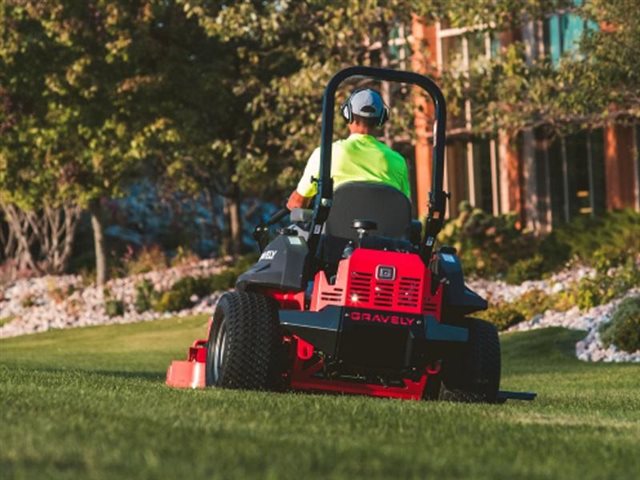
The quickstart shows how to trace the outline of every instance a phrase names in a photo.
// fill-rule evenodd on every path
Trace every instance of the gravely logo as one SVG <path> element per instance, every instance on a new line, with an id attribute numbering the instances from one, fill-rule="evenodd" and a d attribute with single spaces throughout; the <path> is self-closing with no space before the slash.
<path id="1" fill-rule="evenodd" d="M 415 318 L 393 314 L 375 313 L 352 311 L 350 315 L 351 320 L 356 321 L 372 322 L 386 324 L 406 326 L 410 326 L 414 324 Z"/>

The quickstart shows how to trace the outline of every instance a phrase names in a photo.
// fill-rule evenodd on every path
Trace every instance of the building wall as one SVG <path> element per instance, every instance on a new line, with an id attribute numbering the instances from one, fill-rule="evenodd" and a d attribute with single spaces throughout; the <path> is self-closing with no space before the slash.
<path id="1" fill-rule="evenodd" d="M 578 215 L 595 215 L 607 209 L 633 208 L 640 211 L 640 157 L 638 148 L 640 127 L 615 125 L 602 129 L 581 132 L 562 138 L 549 137 L 542 129 L 523 131 L 516 135 L 502 131 L 494 138 L 475 138 L 469 134 L 473 122 L 470 105 L 465 105 L 458 117 L 451 115 L 448 121 L 448 138 L 446 150 L 445 189 L 452 195 L 447 214 L 455 217 L 459 201 L 465 200 L 493 214 L 515 213 L 522 225 L 539 232 L 550 231 L 552 225 L 565 222 Z M 574 19 L 555 15 L 545 20 L 527 25 L 521 31 L 507 32 L 495 37 L 465 29 L 441 29 L 440 24 L 428 25 L 415 16 L 412 25 L 412 70 L 434 76 L 443 68 L 467 68 L 472 55 L 491 56 L 514 40 L 524 39 L 530 60 L 548 54 L 555 62 L 560 54 L 568 54 L 581 27 Z M 431 180 L 431 143 L 432 111 L 422 98 L 416 101 L 415 176 L 419 215 L 425 215 Z"/>

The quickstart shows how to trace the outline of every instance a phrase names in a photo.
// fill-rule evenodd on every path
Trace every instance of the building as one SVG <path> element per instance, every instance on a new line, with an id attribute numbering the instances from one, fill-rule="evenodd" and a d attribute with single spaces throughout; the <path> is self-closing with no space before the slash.
<path id="1" fill-rule="evenodd" d="M 640 211 L 640 125 L 631 126 L 613 125 L 589 131 L 584 131 L 562 138 L 548 139 L 541 128 L 521 132 L 514 138 L 502 133 L 495 136 L 480 137 L 470 134 L 472 124 L 471 107 L 468 102 L 460 109 L 464 114 L 448 119 L 448 138 L 446 150 L 445 189 L 450 193 L 449 216 L 455 216 L 460 202 L 466 199 L 473 205 L 495 215 L 515 211 L 523 225 L 540 232 L 549 231 L 553 225 L 568 221 L 578 215 L 595 215 L 606 210 L 630 208 Z M 417 17 L 413 18 L 410 40 L 413 51 L 411 68 L 415 71 L 435 75 L 444 69 L 468 69 L 471 61 L 478 58 L 490 58 L 511 41 L 523 39 L 528 57 L 547 55 L 556 63 L 563 54 L 572 51 L 585 28 L 596 28 L 570 12 L 562 12 L 528 24 L 519 31 L 497 35 L 471 28 L 450 28 L 444 23 L 427 24 Z M 416 131 L 415 159 L 416 201 L 420 216 L 425 215 L 431 175 L 431 128 L 428 121 L 429 109 L 417 103 L 415 123 Z"/>

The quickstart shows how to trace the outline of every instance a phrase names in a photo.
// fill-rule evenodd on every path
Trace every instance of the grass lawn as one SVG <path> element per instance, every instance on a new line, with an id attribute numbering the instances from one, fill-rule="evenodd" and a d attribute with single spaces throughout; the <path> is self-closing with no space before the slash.
<path id="1" fill-rule="evenodd" d="M 504 405 L 473 405 L 298 394 L 276 394 L 217 390 L 179 391 L 163 386 L 164 372 L 171 358 L 182 358 L 190 341 L 204 332 L 204 317 L 60 331 L 0 341 L 0 479 L 186 478 L 435 478 L 511 479 L 515 478 L 558 479 L 638 479 L 640 475 L 640 365 L 584 364 L 573 357 L 574 344 L 581 334 L 557 328 L 503 336 L 503 389 L 538 391 L 539 397 L 533 402 L 510 402 Z"/>

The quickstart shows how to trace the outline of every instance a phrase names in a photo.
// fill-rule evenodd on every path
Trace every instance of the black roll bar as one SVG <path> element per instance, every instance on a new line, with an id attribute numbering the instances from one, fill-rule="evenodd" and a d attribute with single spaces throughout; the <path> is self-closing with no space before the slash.
<path id="1" fill-rule="evenodd" d="M 427 265 L 429 261 L 436 237 L 443 225 L 447 197 L 443 189 L 446 116 L 446 104 L 441 89 L 428 77 L 412 72 L 360 66 L 345 68 L 334 75 L 327 85 L 324 93 L 323 100 L 319 177 L 316 181 L 318 194 L 316 196 L 310 234 L 308 240 L 309 252 L 315 252 L 316 256 L 308 256 L 314 262 L 318 254 L 318 246 L 323 226 L 328 217 L 332 203 L 333 193 L 333 181 L 331 177 L 331 163 L 335 101 L 335 93 L 342 82 L 351 77 L 367 77 L 377 80 L 410 84 L 419 86 L 428 93 L 434 103 L 435 111 L 434 140 L 432 162 L 432 187 L 429 197 L 429 211 L 427 216 L 425 232 L 421 247 L 421 256 Z"/>

